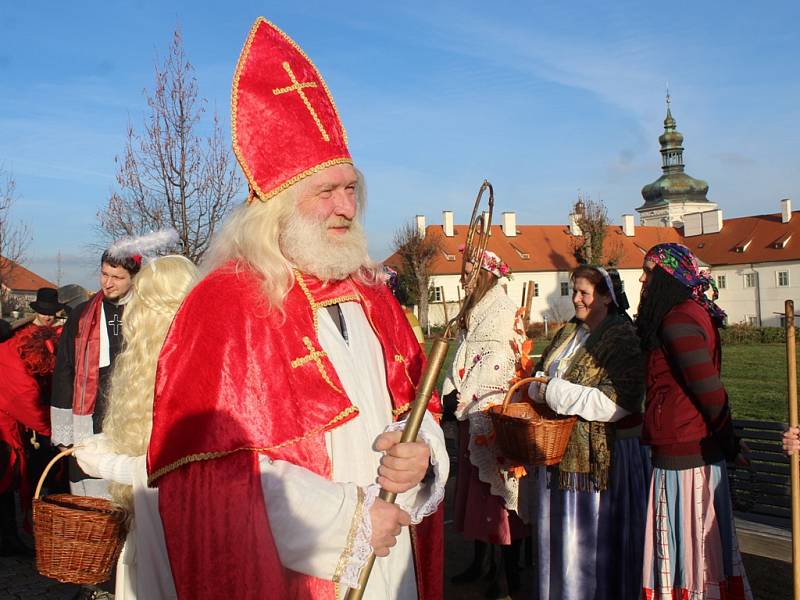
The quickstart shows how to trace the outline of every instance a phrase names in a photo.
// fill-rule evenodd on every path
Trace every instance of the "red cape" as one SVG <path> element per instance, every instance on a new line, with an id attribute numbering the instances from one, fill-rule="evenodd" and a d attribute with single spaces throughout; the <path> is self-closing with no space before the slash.
<path id="1" fill-rule="evenodd" d="M 359 301 L 384 351 L 387 381 L 396 417 L 408 410 L 424 365 L 424 357 L 401 309 L 385 286 L 363 286 L 351 280 L 328 285 L 299 274 L 284 303 L 284 315 L 265 309 L 259 278 L 246 267 L 228 265 L 214 272 L 193 289 L 179 311 L 162 349 L 156 380 L 153 429 L 148 454 L 149 479 L 159 485 L 160 510 L 178 596 L 193 599 L 222 597 L 335 598 L 334 584 L 282 568 L 269 527 L 259 476 L 257 453 L 296 464 L 329 478 L 331 469 L 323 434 L 358 415 L 317 337 L 316 310 L 333 303 Z M 442 597 L 442 510 L 419 525 L 412 537 L 420 599 Z M 438 399 L 429 408 L 438 414 Z"/>
<path id="2" fill-rule="evenodd" d="M 20 496 L 20 502 L 24 512 L 26 527 L 29 517 L 32 494 L 31 482 L 27 470 L 26 438 L 30 436 L 24 430 L 30 429 L 44 436 L 51 436 L 49 406 L 43 396 L 43 387 L 47 382 L 47 377 L 36 377 L 27 370 L 18 350 L 32 330 L 26 332 L 20 331 L 13 337 L 0 345 L 0 370 L 3 380 L 0 386 L 0 440 L 11 448 L 8 463 L 0 474 L 0 494 L 13 486 L 17 473 Z"/>

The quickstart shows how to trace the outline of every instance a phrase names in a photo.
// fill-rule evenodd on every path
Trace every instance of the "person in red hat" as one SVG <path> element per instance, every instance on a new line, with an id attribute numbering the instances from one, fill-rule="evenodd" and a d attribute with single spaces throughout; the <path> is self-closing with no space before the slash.
<path id="1" fill-rule="evenodd" d="M 382 281 L 379 267 L 368 258 L 362 225 L 365 195 L 363 179 L 353 165 L 343 127 L 322 76 L 294 41 L 264 19 L 255 21 L 235 71 L 232 95 L 233 148 L 251 187 L 249 201 L 234 212 L 213 243 L 203 270 L 206 274 L 184 300 L 162 348 L 155 385 L 152 434 L 148 452 L 148 479 L 159 488 L 159 505 L 175 587 L 179 598 L 340 598 L 354 586 L 371 552 L 378 556 L 363 597 L 377 599 L 442 597 L 442 501 L 449 463 L 436 416 L 440 411 L 437 399 L 429 404 L 418 443 L 399 443 L 401 429 L 423 369 L 424 356 L 402 310 Z M 376 498 L 380 487 L 399 493 L 397 506 Z"/>

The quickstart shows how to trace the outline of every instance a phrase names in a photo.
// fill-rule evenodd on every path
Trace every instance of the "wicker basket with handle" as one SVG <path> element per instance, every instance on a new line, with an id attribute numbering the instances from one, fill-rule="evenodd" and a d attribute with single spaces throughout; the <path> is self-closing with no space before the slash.
<path id="1" fill-rule="evenodd" d="M 556 413 L 545 404 L 523 402 L 511 403 L 512 396 L 521 386 L 536 382 L 545 383 L 546 379 L 529 377 L 522 379 L 510 387 L 505 396 L 503 404 L 490 407 L 489 412 L 495 431 L 495 440 L 503 456 L 517 463 L 535 466 L 546 466 L 558 464 L 562 459 L 574 425 L 577 420 L 577 416 L 563 416 Z"/>
<path id="2" fill-rule="evenodd" d="M 108 580 L 124 543 L 126 533 L 124 526 L 126 512 L 106 499 L 68 494 L 57 494 L 40 498 L 41 488 L 49 471 L 58 460 L 73 453 L 75 449 L 68 449 L 55 456 L 47 465 L 38 482 L 33 501 L 33 520 L 37 570 L 43 575 L 63 582 L 79 584 L 97 584 Z"/>

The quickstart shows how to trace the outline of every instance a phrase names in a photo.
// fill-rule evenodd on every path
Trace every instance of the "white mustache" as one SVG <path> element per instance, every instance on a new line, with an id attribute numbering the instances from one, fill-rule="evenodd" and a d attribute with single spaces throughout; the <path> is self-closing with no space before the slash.
<path id="1" fill-rule="evenodd" d="M 352 220 L 348 219 L 345 217 L 332 217 L 327 220 L 325 224 L 327 228 L 338 228 L 345 227 L 349 229 L 352 225 Z"/>

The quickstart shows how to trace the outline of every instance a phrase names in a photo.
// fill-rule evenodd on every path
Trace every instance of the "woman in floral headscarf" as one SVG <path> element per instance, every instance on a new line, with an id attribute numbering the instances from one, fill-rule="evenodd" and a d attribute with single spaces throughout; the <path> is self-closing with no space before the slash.
<path id="1" fill-rule="evenodd" d="M 645 256 L 641 281 L 643 285 L 637 327 L 647 359 L 647 387 L 643 441 L 651 445 L 653 469 L 649 498 L 643 574 L 643 598 L 673 597 L 751 599 L 752 595 L 738 549 L 726 471 L 726 459 L 745 467 L 748 463 L 742 452 L 747 450 L 734 433 L 727 394 L 720 379 L 721 353 L 719 330 L 726 315 L 716 304 L 717 290 L 711 277 L 700 269 L 697 259 L 684 245 L 670 243 L 656 245 Z M 710 288 L 714 298 L 705 295 Z"/>
<path id="2" fill-rule="evenodd" d="M 518 585 L 518 542 L 527 532 L 517 513 L 519 481 L 506 469 L 494 440 L 494 432 L 487 409 L 502 402 L 516 371 L 516 348 L 521 347 L 524 340 L 521 323 L 517 323 L 515 306 L 498 282 L 501 277 L 511 276 L 509 268 L 495 253 L 485 250 L 473 290 L 468 289 L 468 303 L 461 321 L 457 348 L 451 371 L 444 384 L 443 401 L 445 413 L 454 414 L 458 421 L 459 432 L 458 473 L 455 502 L 455 527 L 464 537 L 475 541 L 475 553 L 472 565 L 451 580 L 455 583 L 468 583 L 482 577 L 487 562 L 493 572 L 493 545 L 501 545 L 508 587 L 512 590 Z M 495 576 L 487 592 L 487 597 L 502 597 L 503 586 Z M 467 263 L 468 272 L 478 267 Z"/>

